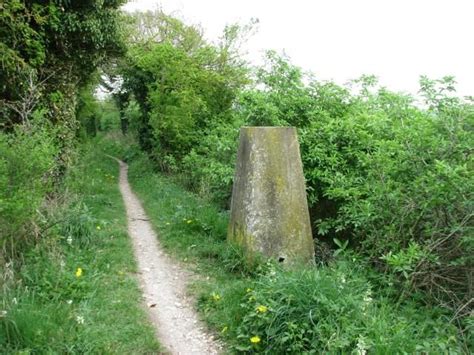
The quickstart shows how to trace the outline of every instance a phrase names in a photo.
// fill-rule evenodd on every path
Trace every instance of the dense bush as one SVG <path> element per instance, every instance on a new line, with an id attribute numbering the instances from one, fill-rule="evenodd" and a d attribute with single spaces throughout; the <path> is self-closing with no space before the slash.
<path id="1" fill-rule="evenodd" d="M 268 271 L 249 288 L 242 297 L 240 308 L 235 310 L 235 321 L 228 325 L 227 332 L 231 332 L 234 340 L 233 348 L 240 352 L 279 354 L 354 353 L 358 354 L 373 353 L 462 353 L 462 345 L 456 341 L 456 329 L 453 325 L 447 326 L 447 316 L 438 310 L 425 309 L 421 312 L 416 303 L 408 302 L 397 307 L 387 298 L 380 295 L 380 290 L 375 290 L 362 271 L 352 263 L 339 260 L 339 264 L 335 266 L 295 271 L 283 271 L 276 269 Z M 210 299 L 211 308 L 222 306 Z M 221 294 L 222 299 L 231 295 Z"/>
<path id="2" fill-rule="evenodd" d="M 53 172 L 55 167 L 55 158 L 57 151 L 53 136 L 48 129 L 31 126 L 19 126 L 13 134 L 0 133 L 0 265 L 5 261 L 15 256 L 28 244 L 38 238 L 38 230 L 37 225 L 41 220 L 41 216 L 38 212 L 47 193 L 51 192 Z"/>
<path id="3" fill-rule="evenodd" d="M 138 30 L 129 30 L 132 42 L 126 60 L 121 67 L 121 73 L 123 77 L 122 97 L 134 97 L 140 108 L 138 135 L 141 146 L 153 156 L 162 170 L 173 171 L 180 165 L 184 157 L 201 144 L 204 132 L 211 132 L 218 123 L 226 124 L 232 121 L 231 108 L 239 89 L 247 82 L 247 69 L 236 54 L 236 46 L 241 32 L 248 31 L 235 26 L 228 26 L 219 45 L 213 45 L 205 41 L 201 30 L 195 26 L 188 26 L 158 10 L 154 13 L 136 14 L 133 20 L 139 23 Z M 140 23 L 146 20 L 147 24 Z"/>
<path id="4" fill-rule="evenodd" d="M 180 172 L 189 187 L 212 198 L 224 207 L 229 204 L 239 127 L 245 125 L 290 125 L 298 128 L 314 233 L 317 238 L 331 244 L 334 239 L 348 240 L 350 245 L 369 258 L 377 268 L 396 274 L 406 290 L 423 289 L 447 307 L 458 308 L 465 315 L 471 309 L 474 242 L 472 231 L 473 198 L 472 157 L 474 114 L 474 105 L 454 95 L 454 79 L 449 77 L 434 81 L 422 77 L 420 93 L 421 101 L 408 95 L 394 93 L 378 86 L 375 77 L 364 76 L 344 88 L 331 82 L 321 82 L 305 74 L 286 59 L 270 51 L 265 65 L 255 71 L 255 84 L 240 91 L 233 91 L 232 106 L 219 107 L 209 104 L 227 92 L 223 88 L 206 95 L 212 77 L 207 69 L 202 73 L 207 79 L 201 80 L 199 59 L 177 47 L 168 43 L 150 48 L 142 47 L 143 54 L 137 65 L 149 82 L 132 77 L 148 89 L 133 92 L 147 118 L 146 135 L 151 138 L 151 154 L 165 171 Z"/>
<path id="5" fill-rule="evenodd" d="M 57 0 L 51 1 L 34 0 L 30 1 L 7 0 L 0 3 L 0 56 L 2 64 L 0 73 L 0 264 L 18 254 L 26 244 L 38 238 L 41 231 L 37 224 L 44 210 L 44 203 L 52 191 L 51 184 L 59 185 L 75 155 L 76 141 L 81 121 L 79 115 L 87 116 L 81 107 L 76 107 L 80 89 L 86 87 L 90 93 L 94 89 L 86 86 L 92 79 L 93 73 L 110 58 L 123 53 L 124 47 L 118 22 L 121 0 L 100 1 L 92 0 L 78 2 Z M 85 123 L 92 132 L 95 128 L 94 115 L 89 115 Z M 88 100 L 92 103 L 93 97 L 89 94 Z M 86 97 L 84 89 L 81 96 Z"/>
<path id="6" fill-rule="evenodd" d="M 78 88 L 89 81 L 90 77 L 105 60 L 107 55 L 112 56 L 121 53 L 124 49 L 120 34 L 118 20 L 118 7 L 124 2 L 120 0 L 102 1 L 93 0 L 83 1 L 79 4 L 71 1 L 51 1 L 46 4 L 42 1 L 29 1 L 7 0 L 0 3 L 0 55 L 2 59 L 2 67 L 0 71 L 0 99 L 1 105 L 0 128 L 8 128 L 27 119 L 29 114 L 39 105 L 48 108 L 47 117 L 54 122 L 67 122 L 75 116 L 64 111 L 74 98 Z"/>
<path id="7" fill-rule="evenodd" d="M 342 233 L 376 262 L 384 261 L 387 266 L 407 280 L 411 286 L 422 287 L 437 294 L 444 287 L 449 290 L 449 296 L 461 297 L 465 303 L 472 297 L 472 290 L 470 285 L 473 249 L 472 222 L 472 194 L 474 183 L 469 167 L 470 151 L 472 144 L 472 107 L 460 103 L 452 112 L 424 111 L 407 104 L 397 107 L 396 95 L 381 90 L 373 96 L 358 98 L 346 115 L 336 117 L 316 116 L 307 127 L 301 128 L 302 151 L 308 185 L 311 189 L 309 195 L 315 206 L 315 221 L 318 234 L 333 237 Z M 329 206 L 330 214 L 317 209 L 320 203 L 324 206 Z M 383 102 L 394 102 L 388 108 Z"/>
<path id="8" fill-rule="evenodd" d="M 203 136 L 199 145 L 193 147 L 189 153 L 183 159 L 182 164 L 182 168 L 185 172 L 186 176 L 184 183 L 203 196 L 210 198 L 224 208 L 230 207 L 230 199 L 234 174 L 235 159 L 239 129 L 245 122 L 237 119 L 234 122 L 228 123 L 217 124 L 209 135 Z"/>
<path id="9" fill-rule="evenodd" d="M 143 153 L 138 152 L 135 145 L 129 146 L 130 138 L 119 137 L 120 141 L 108 147 L 109 154 L 118 155 L 129 160 L 129 178 L 134 189 L 141 199 L 153 225 L 160 231 L 160 242 L 163 247 L 204 275 L 191 290 L 199 294 L 198 308 L 208 323 L 228 344 L 232 353 L 358 353 L 468 353 L 472 345 L 472 317 L 464 320 L 465 332 L 463 337 L 452 321 L 453 315 L 447 310 L 431 305 L 423 306 L 424 293 L 412 292 L 409 299 L 398 300 L 398 290 L 394 285 L 394 275 L 380 273 L 372 268 L 366 259 L 357 253 L 346 250 L 343 243 L 331 262 L 324 266 L 283 269 L 274 262 L 263 260 L 249 265 L 244 253 L 228 244 L 225 239 L 228 216 L 224 211 L 220 213 L 213 205 L 177 185 L 175 175 L 168 177 L 155 173 L 153 166 Z"/>
<path id="10" fill-rule="evenodd" d="M 268 66 L 259 70 L 257 77 L 259 89 L 244 90 L 236 106 L 234 126 L 217 124 L 213 131 L 209 132 L 184 160 L 183 167 L 201 191 L 211 192 L 213 197 L 225 202 L 229 197 L 237 139 L 236 125 L 293 125 L 299 128 L 302 156 L 315 235 L 322 240 L 331 243 L 334 238 L 349 240 L 351 245 L 370 258 L 379 267 L 399 275 L 399 279 L 408 289 L 422 288 L 448 307 L 465 307 L 462 313 L 467 314 L 472 306 L 468 304 L 472 296 L 472 270 L 474 250 L 472 224 L 474 180 L 472 176 L 472 157 L 474 114 L 474 105 L 448 94 L 453 85 L 452 77 L 433 82 L 423 77 L 421 93 L 425 100 L 423 109 L 411 96 L 393 93 L 377 86 L 373 77 L 364 77 L 353 83 L 352 89 L 310 79 L 306 85 L 301 71 L 271 52 Z"/>

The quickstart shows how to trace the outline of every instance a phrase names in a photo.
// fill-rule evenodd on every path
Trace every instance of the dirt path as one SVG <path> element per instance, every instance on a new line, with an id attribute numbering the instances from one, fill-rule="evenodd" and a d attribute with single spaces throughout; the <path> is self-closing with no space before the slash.
<path id="1" fill-rule="evenodd" d="M 128 230 L 133 243 L 135 257 L 138 263 L 140 283 L 144 296 L 149 316 L 155 328 L 160 342 L 171 354 L 220 354 L 220 348 L 218 344 L 204 329 L 193 309 L 192 302 L 186 295 L 186 284 L 191 274 L 185 271 L 165 254 L 160 248 L 157 237 L 151 226 L 139 200 L 130 188 L 127 177 L 128 166 L 119 160 L 120 168 L 120 188 L 126 208 L 128 221 Z"/>

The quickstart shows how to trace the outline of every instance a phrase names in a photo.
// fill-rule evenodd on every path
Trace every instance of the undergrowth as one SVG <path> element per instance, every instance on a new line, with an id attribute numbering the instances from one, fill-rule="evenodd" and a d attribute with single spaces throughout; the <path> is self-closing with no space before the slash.
<path id="1" fill-rule="evenodd" d="M 156 353 L 160 349 L 144 311 L 140 306 L 141 299 L 135 276 L 136 269 L 126 228 L 125 213 L 118 187 L 118 167 L 116 162 L 106 157 L 89 145 L 82 152 L 80 161 L 67 175 L 62 201 L 50 200 L 44 210 L 48 210 L 38 242 L 23 254 L 21 265 L 10 263 L 3 274 L 0 304 L 0 353 L 38 354 L 77 353 L 113 354 L 122 353 Z"/>
<path id="2" fill-rule="evenodd" d="M 114 143 L 106 140 L 107 151 L 129 161 L 129 178 L 133 188 L 140 197 L 151 220 L 159 235 L 161 244 L 171 253 L 197 271 L 202 276 L 191 288 L 198 296 L 197 309 L 210 328 L 226 342 L 231 353 L 307 354 L 320 353 L 390 354 L 395 353 L 468 353 L 473 349 L 469 323 L 463 336 L 452 322 L 448 312 L 439 308 L 425 306 L 421 301 L 423 294 L 413 293 L 411 298 L 400 298 L 390 277 L 373 270 L 364 259 L 347 251 L 342 252 L 325 266 L 284 269 L 270 261 L 260 260 L 250 264 L 245 261 L 242 251 L 226 242 L 227 214 L 208 202 L 186 191 L 176 184 L 176 179 L 155 173 L 149 160 L 133 145 Z"/>

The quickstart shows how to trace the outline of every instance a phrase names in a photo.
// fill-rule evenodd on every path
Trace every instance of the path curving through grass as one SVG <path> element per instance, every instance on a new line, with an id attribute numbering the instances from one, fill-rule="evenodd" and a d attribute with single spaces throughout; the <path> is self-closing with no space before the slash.
<path id="1" fill-rule="evenodd" d="M 192 302 L 186 295 L 186 285 L 191 274 L 183 269 L 163 252 L 160 246 L 156 235 L 140 202 L 131 189 L 127 178 L 128 168 L 124 162 L 118 160 L 120 167 L 120 176 L 119 185 L 126 208 L 129 234 L 132 240 L 135 258 L 137 259 L 140 285 L 143 292 L 149 317 L 155 328 L 160 342 L 171 354 L 220 354 L 220 346 L 211 335 L 207 333 L 193 309 Z"/>

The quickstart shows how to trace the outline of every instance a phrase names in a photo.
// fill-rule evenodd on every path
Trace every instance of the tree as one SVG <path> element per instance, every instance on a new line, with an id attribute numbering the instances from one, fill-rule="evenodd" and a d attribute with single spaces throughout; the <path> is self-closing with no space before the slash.
<path id="1" fill-rule="evenodd" d="M 202 137 L 203 133 L 219 122 L 231 119 L 230 110 L 241 87 L 247 83 L 247 69 L 238 55 L 239 26 L 235 26 L 227 28 L 221 41 L 217 46 L 211 45 L 204 40 L 201 29 L 196 26 L 189 26 L 159 10 L 153 13 L 133 14 L 130 21 L 136 27 L 129 31 L 131 44 L 126 61 L 122 66 L 123 90 L 132 95 L 141 107 L 142 116 L 139 131 L 139 136 L 142 147 L 160 157 L 161 166 L 165 167 L 165 161 L 180 161 Z"/>
<path id="2" fill-rule="evenodd" d="M 14 110 L 9 109 L 16 105 L 15 102 L 24 100 L 31 86 L 30 82 L 33 76 L 44 90 L 39 90 L 39 84 L 35 90 L 41 98 L 42 106 L 48 107 L 48 117 L 54 121 L 72 119 L 68 107 L 64 108 L 63 116 L 58 112 L 59 104 L 74 106 L 74 98 L 79 87 L 87 83 L 92 73 L 110 56 L 118 55 L 124 51 L 124 47 L 118 22 L 118 7 L 125 1 L 121 0 L 110 0 L 106 1 L 90 0 L 78 2 L 57 0 L 53 1 L 33 0 L 25 1 L 7 0 L 0 3 L 0 57 L 2 64 L 0 75 L 0 99 L 4 104 L 0 124 L 5 130 L 24 119 Z M 58 92 L 64 99 L 58 101 Z"/>

